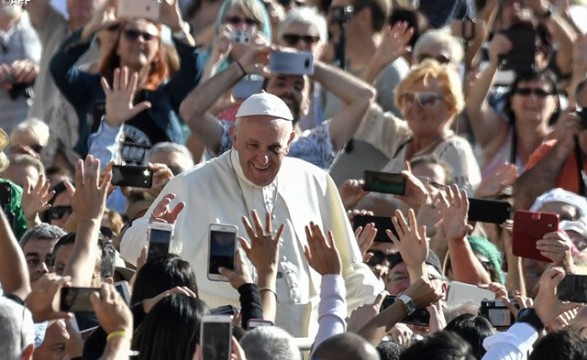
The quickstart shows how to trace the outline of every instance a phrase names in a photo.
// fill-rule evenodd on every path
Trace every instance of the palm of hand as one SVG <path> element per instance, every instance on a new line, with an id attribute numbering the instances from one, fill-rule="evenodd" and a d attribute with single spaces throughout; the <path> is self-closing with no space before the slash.
<path id="1" fill-rule="evenodd" d="M 443 215 L 442 228 L 446 238 L 451 239 L 458 239 L 462 238 L 466 236 L 468 231 L 467 223 L 466 210 L 464 207 L 449 207 L 444 209 L 443 210 Z"/>

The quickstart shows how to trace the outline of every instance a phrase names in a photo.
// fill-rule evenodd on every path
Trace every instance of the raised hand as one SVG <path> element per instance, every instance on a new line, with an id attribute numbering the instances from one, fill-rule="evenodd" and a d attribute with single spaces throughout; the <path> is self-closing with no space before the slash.
<path id="1" fill-rule="evenodd" d="M 132 337 L 133 327 L 133 319 L 131 311 L 123 299 L 116 290 L 113 285 L 107 283 L 103 283 L 100 290 L 100 296 L 93 292 L 89 297 L 99 322 L 101 326 L 107 334 L 109 334 L 115 331 L 125 331 L 128 338 Z"/>
<path id="2" fill-rule="evenodd" d="M 170 180 L 174 177 L 174 175 L 170 168 L 166 164 L 156 163 L 149 163 L 148 168 L 153 174 L 153 179 L 152 186 L 147 191 L 152 197 L 157 197 Z"/>
<path id="3" fill-rule="evenodd" d="M 242 217 L 242 221 L 250 241 L 250 245 L 244 238 L 238 237 L 242 248 L 251 262 L 260 273 L 269 273 L 276 272 L 277 268 L 280 244 L 281 236 L 285 228 L 285 224 L 281 224 L 273 236 L 272 227 L 271 213 L 266 213 L 265 222 L 265 226 L 263 226 L 256 210 L 251 210 L 251 216 L 253 221 L 252 225 L 247 217 Z"/>
<path id="4" fill-rule="evenodd" d="M 429 203 L 430 193 L 428 189 L 424 183 L 418 178 L 412 174 L 410 164 L 407 160 L 404 164 L 404 170 L 401 172 L 406 181 L 406 191 L 404 196 L 402 196 L 402 200 L 408 204 L 411 208 L 418 209 L 423 205 Z"/>
<path id="5" fill-rule="evenodd" d="M 536 242 L 536 248 L 540 251 L 541 255 L 553 261 L 555 266 L 564 266 L 568 272 L 570 267 L 573 267 L 573 259 L 572 254 L 575 249 L 572 241 L 566 233 L 562 231 L 557 231 L 545 234 L 544 237 Z"/>
<path id="6" fill-rule="evenodd" d="M 269 60 L 270 53 L 273 51 L 272 47 L 264 45 L 253 45 L 255 46 L 250 46 L 248 50 L 240 57 L 239 61 L 241 65 L 244 69 L 247 74 L 256 74 L 267 77 L 270 73 L 268 68 Z"/>
<path id="7" fill-rule="evenodd" d="M 68 317 L 68 314 L 64 312 L 56 312 L 53 307 L 56 296 L 62 287 L 70 285 L 70 276 L 62 277 L 54 273 L 51 273 L 44 276 L 37 281 L 30 292 L 25 299 L 25 303 L 28 309 L 32 312 L 34 322 L 40 322 Z"/>
<path id="8" fill-rule="evenodd" d="M 56 191 L 49 190 L 51 185 L 42 173 L 34 186 L 30 184 L 28 178 L 25 181 L 22 198 L 22 207 L 27 223 L 35 223 L 38 218 L 37 215 L 50 208 L 48 202 L 54 195 Z"/>
<path id="9" fill-rule="evenodd" d="M 171 224 L 175 224 L 177 218 L 186 205 L 183 201 L 178 203 L 171 210 L 170 207 L 171 201 L 176 198 L 176 195 L 172 193 L 165 195 L 160 201 L 155 208 L 152 213 L 150 222 L 156 221 L 163 222 Z"/>
<path id="10" fill-rule="evenodd" d="M 475 196 L 478 197 L 485 198 L 492 197 L 499 194 L 507 187 L 512 185 L 518 177 L 517 167 L 513 164 L 504 161 L 494 172 L 484 177 L 475 192 Z"/>
<path id="11" fill-rule="evenodd" d="M 445 194 L 442 194 L 442 200 L 440 203 L 440 208 L 442 216 L 442 221 L 441 226 L 445 237 L 449 240 L 460 240 L 465 238 L 472 229 L 470 225 L 467 224 L 467 216 L 469 204 L 466 192 L 464 190 L 460 190 L 457 185 L 453 185 L 446 188 Z"/>
<path id="12" fill-rule="evenodd" d="M 237 249 L 234 264 L 234 271 L 226 268 L 219 268 L 219 271 L 222 276 L 226 277 L 233 288 L 238 290 L 242 285 L 247 284 L 253 283 L 251 275 L 247 266 L 246 266 L 244 257 L 245 257 L 244 253 L 241 249 Z"/>
<path id="13" fill-rule="evenodd" d="M 410 50 L 409 42 L 412 37 L 414 31 L 413 28 L 409 27 L 407 22 L 398 22 L 392 27 L 387 27 L 384 31 L 382 40 L 376 51 L 374 56 L 379 58 L 381 62 L 387 65 L 406 53 Z"/>
<path id="14" fill-rule="evenodd" d="M 399 239 L 395 237 L 391 230 L 386 230 L 389 237 L 400 253 L 408 269 L 409 275 L 412 282 L 426 274 L 425 260 L 428 256 L 429 246 L 426 236 L 426 226 L 419 226 L 413 209 L 408 209 L 408 222 L 400 210 L 396 210 L 392 222 L 398 234 Z"/>
<path id="15" fill-rule="evenodd" d="M 367 262 L 373 254 L 369 255 L 368 251 L 371 247 L 377 234 L 378 230 L 373 223 L 368 223 L 364 228 L 360 226 L 356 228 L 355 233 L 355 237 L 358 243 L 364 262 Z"/>
<path id="16" fill-rule="evenodd" d="M 152 298 L 147 299 L 143 301 L 143 309 L 146 314 L 150 312 L 156 304 L 164 298 L 174 294 L 178 294 L 196 298 L 197 296 L 192 290 L 187 287 L 183 286 L 178 286 L 164 291 L 156 296 Z"/>
<path id="17" fill-rule="evenodd" d="M 75 180 L 76 187 L 74 188 L 70 183 L 65 182 L 69 192 L 73 194 L 71 201 L 71 205 L 76 218 L 79 223 L 86 221 L 101 219 L 104 211 L 108 188 L 112 175 L 108 173 L 99 181 L 99 173 L 100 163 L 99 159 L 95 159 L 92 155 L 88 155 L 84 161 L 80 160 L 76 163 Z"/>
<path id="18" fill-rule="evenodd" d="M 347 321 L 347 331 L 352 332 L 357 332 L 363 328 L 369 321 L 380 313 L 381 306 L 385 298 L 388 294 L 386 290 L 377 295 L 373 303 L 371 304 L 364 304 L 353 310 L 350 316 Z"/>
<path id="19" fill-rule="evenodd" d="M 332 231 L 328 231 L 328 237 L 326 238 L 319 226 L 311 222 L 309 225 L 305 226 L 306 237 L 308 243 L 304 248 L 304 252 L 310 266 L 323 276 L 330 274 L 341 275 L 342 271 L 342 266 L 340 256 L 335 244 Z"/>
<path id="20" fill-rule="evenodd" d="M 138 80 L 138 73 L 133 73 L 129 78 L 128 74 L 129 70 L 127 67 L 119 68 L 114 69 L 112 88 L 104 77 L 101 78 L 101 84 L 106 97 L 106 104 L 105 119 L 108 124 L 116 127 L 120 126 L 126 121 L 131 119 L 143 111 L 151 107 L 151 102 L 145 101 L 133 106 L 133 102 L 137 88 Z"/>
<path id="21" fill-rule="evenodd" d="M 363 190 L 363 186 L 364 182 L 361 178 L 360 180 L 354 179 L 348 179 L 343 182 L 338 189 L 339 193 L 345 209 L 349 210 L 355 207 L 368 193 L 367 191 Z"/>
<path id="22" fill-rule="evenodd" d="M 417 279 L 411 284 L 409 288 L 404 291 L 403 293 L 409 296 L 413 301 L 416 308 L 424 308 L 436 302 L 440 299 L 442 295 L 439 290 L 434 287 L 427 278 L 422 277 Z"/>

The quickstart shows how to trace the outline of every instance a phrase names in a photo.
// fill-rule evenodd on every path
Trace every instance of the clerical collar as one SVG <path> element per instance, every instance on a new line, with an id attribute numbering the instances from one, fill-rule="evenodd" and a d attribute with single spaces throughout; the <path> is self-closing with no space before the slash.
<path id="1" fill-rule="evenodd" d="M 264 187 L 255 184 L 246 177 L 244 173 L 240 164 L 238 153 L 236 150 L 232 149 L 230 151 L 230 162 L 234 172 L 239 180 L 253 187 L 262 189 Z M 277 176 L 271 184 L 265 186 L 267 187 L 274 187 L 277 182 Z"/>

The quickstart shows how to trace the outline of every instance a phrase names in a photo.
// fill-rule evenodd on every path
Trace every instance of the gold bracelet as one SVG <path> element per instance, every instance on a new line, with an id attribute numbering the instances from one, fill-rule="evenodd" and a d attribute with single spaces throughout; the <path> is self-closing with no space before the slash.
<path id="1" fill-rule="evenodd" d="M 126 330 L 117 330 L 108 334 L 106 341 L 108 342 L 109 341 L 114 338 L 119 337 L 127 337 L 127 333 Z"/>
<path id="2" fill-rule="evenodd" d="M 262 288 L 258 288 L 259 292 L 262 292 L 264 291 L 271 292 L 275 297 L 277 301 L 278 297 L 276 291 L 268 287 L 264 287 Z"/>

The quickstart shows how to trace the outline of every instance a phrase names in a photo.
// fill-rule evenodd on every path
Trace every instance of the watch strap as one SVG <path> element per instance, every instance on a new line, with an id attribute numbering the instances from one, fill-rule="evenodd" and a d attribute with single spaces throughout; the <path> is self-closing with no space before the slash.
<path id="1" fill-rule="evenodd" d="M 398 301 L 399 300 L 403 303 L 406 309 L 407 315 L 408 316 L 409 316 L 415 312 L 416 310 L 413 300 L 408 295 L 402 294 L 397 297 Z"/>
<path id="2" fill-rule="evenodd" d="M 528 324 L 534 328 L 538 333 L 542 332 L 545 326 L 544 325 L 533 308 L 521 309 L 518 315 L 518 322 L 523 322 Z"/>

